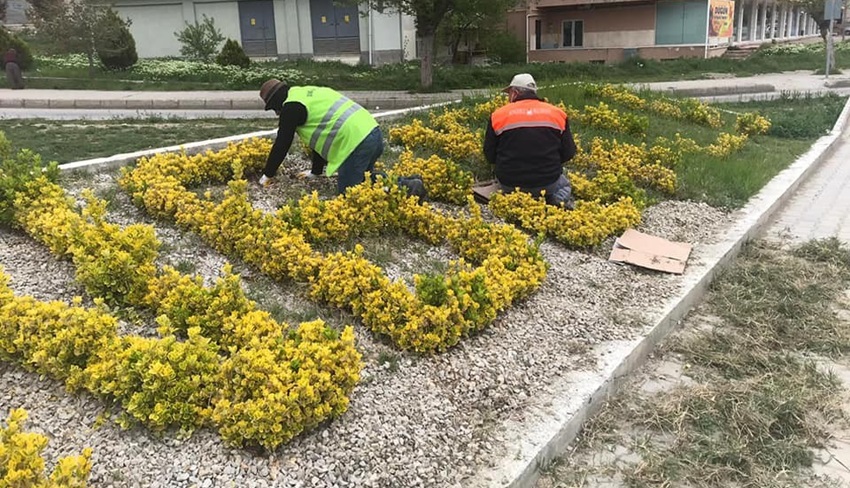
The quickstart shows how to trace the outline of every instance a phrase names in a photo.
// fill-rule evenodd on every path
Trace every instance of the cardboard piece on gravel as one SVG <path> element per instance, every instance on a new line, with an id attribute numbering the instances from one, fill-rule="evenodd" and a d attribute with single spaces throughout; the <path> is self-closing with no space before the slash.
<path id="1" fill-rule="evenodd" d="M 483 204 L 488 204 L 492 194 L 499 190 L 499 184 L 494 180 L 491 181 L 481 182 L 473 186 L 473 194 L 476 201 Z"/>
<path id="2" fill-rule="evenodd" d="M 672 241 L 642 233 L 629 228 L 621 237 L 616 240 L 609 259 L 611 261 L 626 263 L 649 269 L 670 273 L 679 274 L 683 273 L 692 248 L 691 244 Z"/>

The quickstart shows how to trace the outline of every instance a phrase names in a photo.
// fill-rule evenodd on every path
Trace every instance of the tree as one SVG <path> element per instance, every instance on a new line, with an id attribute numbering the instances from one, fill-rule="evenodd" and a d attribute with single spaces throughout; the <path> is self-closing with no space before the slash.
<path id="1" fill-rule="evenodd" d="M 815 21 L 819 28 L 821 36 L 825 44 L 829 42 L 828 35 L 832 35 L 829 31 L 829 19 L 825 19 L 824 13 L 825 15 L 826 0 L 793 0 L 793 3 L 803 8 L 810 17 Z M 835 61 L 833 56 L 829 68 L 831 73 L 835 68 Z M 836 0 L 837 3 L 844 4 L 843 0 Z"/>
<path id="2" fill-rule="evenodd" d="M 105 67 L 112 70 L 123 70 L 132 66 L 139 60 L 134 39 L 129 30 L 132 21 L 122 19 L 113 9 L 107 9 L 103 14 L 99 30 L 96 36 L 95 46 L 98 57 Z"/>
<path id="3" fill-rule="evenodd" d="M 504 21 L 508 10 L 517 5 L 517 0 L 464 0 L 456 2 L 456 7 L 450 16 L 443 21 L 441 28 L 442 38 L 446 40 L 451 54 L 453 63 L 459 62 L 459 46 L 464 40 L 468 41 L 473 38 L 486 37 L 492 35 Z"/>
<path id="4" fill-rule="evenodd" d="M 203 15 L 203 22 L 199 23 L 196 19 L 193 25 L 186 22 L 186 27 L 181 31 L 173 33 L 182 44 L 181 49 L 181 54 L 186 57 L 199 61 L 208 62 L 219 52 L 219 46 L 225 39 L 220 30 L 215 26 L 214 19 Z"/>
<path id="5" fill-rule="evenodd" d="M 216 63 L 223 66 L 227 66 L 229 65 L 247 68 L 251 65 L 250 59 L 239 44 L 239 43 L 232 39 L 227 39 L 221 51 L 216 58 Z"/>
<path id="6" fill-rule="evenodd" d="M 415 21 L 417 41 L 421 47 L 420 54 L 420 79 L 421 87 L 426 89 L 431 87 L 433 83 L 434 56 L 436 44 L 436 34 L 444 22 L 451 22 L 461 29 L 468 29 L 474 27 L 487 27 L 486 20 L 491 15 L 504 15 L 507 9 L 506 5 L 512 5 L 513 1 L 503 0 L 347 0 L 348 2 L 361 3 L 368 5 L 380 12 L 386 9 L 392 9 L 414 17 Z"/>
<path id="7" fill-rule="evenodd" d="M 61 52 L 68 53 L 83 53 L 87 55 L 89 63 L 89 75 L 94 76 L 96 52 L 96 32 L 100 27 L 106 9 L 96 5 L 87 0 L 70 0 L 64 3 L 60 0 L 58 3 L 50 1 L 44 2 L 38 7 L 33 6 L 31 10 L 34 15 L 33 20 L 39 33 L 54 43 Z"/>
<path id="8" fill-rule="evenodd" d="M 421 66 L 420 71 L 420 80 L 422 88 L 430 88 L 433 83 L 433 70 L 436 32 L 445 18 L 454 12 L 458 4 L 470 0 L 358 0 L 362 3 L 367 4 L 379 11 L 390 8 L 415 17 L 416 35 L 421 47 L 420 57 Z"/>

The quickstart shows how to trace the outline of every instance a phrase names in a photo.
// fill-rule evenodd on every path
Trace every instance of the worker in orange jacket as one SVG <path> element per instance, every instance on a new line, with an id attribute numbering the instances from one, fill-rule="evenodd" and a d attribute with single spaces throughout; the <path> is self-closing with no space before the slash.
<path id="1" fill-rule="evenodd" d="M 576 155 L 576 144 L 571 131 L 567 114 L 559 108 L 544 101 L 538 96 L 536 82 L 530 74 L 518 74 L 504 90 L 508 94 L 510 103 L 496 110 L 489 119 L 483 147 L 485 158 L 495 166 L 495 174 L 503 192 L 509 193 L 518 189 L 538 197 L 545 192 L 546 203 L 572 210 L 574 205 L 570 182 L 564 172 L 564 164 Z"/>

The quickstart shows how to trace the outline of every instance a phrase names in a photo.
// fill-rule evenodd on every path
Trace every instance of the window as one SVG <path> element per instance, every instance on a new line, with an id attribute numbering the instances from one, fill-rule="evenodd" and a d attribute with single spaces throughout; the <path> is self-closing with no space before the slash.
<path id="1" fill-rule="evenodd" d="M 541 20 L 535 20 L 535 49 L 541 49 L 542 41 L 542 24 Z"/>
<path id="2" fill-rule="evenodd" d="M 583 46 L 583 20 L 567 20 L 563 22 L 563 40 L 562 47 L 579 47 Z"/>

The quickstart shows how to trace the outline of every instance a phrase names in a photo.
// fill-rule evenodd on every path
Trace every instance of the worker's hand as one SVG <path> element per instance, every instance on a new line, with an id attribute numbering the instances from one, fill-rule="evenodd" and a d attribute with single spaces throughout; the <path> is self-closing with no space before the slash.
<path id="1" fill-rule="evenodd" d="M 275 179 L 267 177 L 266 175 L 262 175 L 260 179 L 259 180 L 259 185 L 263 187 L 267 187 L 273 184 Z"/>
<path id="2" fill-rule="evenodd" d="M 319 177 L 320 175 L 313 174 L 311 170 L 305 170 L 298 173 L 297 173 L 296 177 L 299 179 L 314 179 Z"/>

